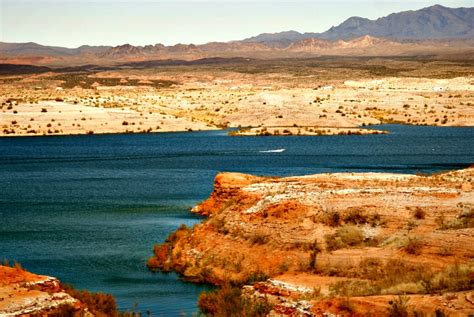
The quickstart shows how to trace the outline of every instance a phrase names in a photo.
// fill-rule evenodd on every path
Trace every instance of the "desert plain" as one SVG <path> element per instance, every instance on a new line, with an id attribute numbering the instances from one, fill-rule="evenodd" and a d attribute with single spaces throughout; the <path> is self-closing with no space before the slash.
<path id="1" fill-rule="evenodd" d="M 199 307 L 205 314 L 219 316 L 423 316 L 465 316 L 474 312 L 472 249 L 473 237 L 473 167 L 434 175 L 366 174 L 325 174 L 283 178 L 263 177 L 234 173 L 217 174 L 211 197 L 192 210 L 206 218 L 192 228 L 182 226 L 162 243 L 156 244 L 147 265 L 151 271 L 176 271 L 186 280 L 217 285 L 219 290 L 200 295 Z M 37 73 L 4 73 L 0 78 L 0 134 L 5 137 L 90 134 L 186 132 L 225 129 L 234 137 L 275 135 L 280 137 L 377 134 L 388 133 L 377 126 L 388 123 L 418 125 L 471 127 L 474 123 L 474 67 L 471 59 L 440 57 L 326 57 L 294 59 L 212 58 L 182 65 L 149 62 L 101 67 L 58 69 Z M 15 315 L 23 312 L 80 314 L 86 312 L 98 316 L 119 314 L 112 297 L 68 288 L 54 278 L 34 276 L 33 280 L 47 281 L 36 286 L 15 277 L 30 275 L 20 268 L 0 267 L 11 279 L 1 284 L 0 314 Z"/>
<path id="2" fill-rule="evenodd" d="M 378 133 L 363 127 L 385 123 L 446 126 L 472 126 L 474 119 L 474 88 L 473 65 L 471 60 L 421 57 L 311 57 L 313 58 L 264 60 L 245 58 L 232 58 L 205 59 L 194 65 L 138 64 L 134 67 L 110 66 L 104 70 L 88 69 L 49 72 L 37 74 L 5 74 L 0 77 L 0 134 L 9 136 L 121 133 L 139 133 L 206 130 L 228 128 L 239 128 L 233 135 L 309 135 Z"/>

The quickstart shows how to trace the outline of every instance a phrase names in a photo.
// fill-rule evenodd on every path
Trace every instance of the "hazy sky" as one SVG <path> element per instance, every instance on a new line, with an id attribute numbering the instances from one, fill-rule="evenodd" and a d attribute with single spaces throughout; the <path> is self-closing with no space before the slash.
<path id="1" fill-rule="evenodd" d="M 439 4 L 450 7 L 474 7 L 474 0 L 447 1 L 413 0 L 399 0 L 395 1 L 381 0 L 320 0 L 275 1 L 267 0 L 254 1 L 218 0 L 211 1 L 191 0 L 141 0 L 137 1 L 87 0 L 0 0 L 0 42 L 35 42 L 46 45 L 76 47 L 84 44 L 95 45 L 117 45 L 127 43 L 138 45 L 161 43 L 168 45 L 179 43 L 192 43 L 199 44 L 211 41 L 221 41 L 238 40 L 265 32 L 277 32 L 287 30 L 296 30 L 302 32 L 322 32 L 352 16 L 360 16 L 372 19 L 384 16 L 393 12 L 418 9 L 435 4 Z"/>

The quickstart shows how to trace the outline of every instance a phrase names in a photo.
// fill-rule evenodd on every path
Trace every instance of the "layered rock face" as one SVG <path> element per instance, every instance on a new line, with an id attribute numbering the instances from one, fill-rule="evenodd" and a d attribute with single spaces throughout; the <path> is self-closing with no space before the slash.
<path id="1" fill-rule="evenodd" d="M 96 293 L 98 294 L 75 290 L 69 286 L 62 285 L 58 279 L 48 276 L 37 275 L 26 271 L 18 266 L 13 267 L 0 265 L 0 316 L 4 317 L 17 316 L 72 316 L 91 317 L 96 316 L 101 317 L 118 315 L 113 297 L 111 295 Z"/>
<path id="2" fill-rule="evenodd" d="M 59 281 L 54 277 L 36 275 L 17 268 L 13 268 L 6 266 L 0 266 L 0 316 L 15 316 L 31 314 L 45 314 L 58 308 L 64 305 L 79 308 L 80 302 L 68 294 L 62 289 Z"/>
<path id="3" fill-rule="evenodd" d="M 365 315 L 369 312 L 378 316 L 387 315 L 398 309 L 413 313 L 432 313 L 463 316 L 474 311 L 474 266 L 472 262 L 474 237 L 474 194 L 473 190 L 474 168 L 427 176 L 374 173 L 340 173 L 281 178 L 259 177 L 235 173 L 223 173 L 216 176 L 213 192 L 209 198 L 194 208 L 194 212 L 209 218 L 191 228 L 182 226 L 162 244 L 154 246 L 154 255 L 148 262 L 149 269 L 174 270 L 191 280 L 209 282 L 219 285 L 239 285 L 242 296 L 257 303 L 263 299 L 271 305 L 270 315 Z"/>

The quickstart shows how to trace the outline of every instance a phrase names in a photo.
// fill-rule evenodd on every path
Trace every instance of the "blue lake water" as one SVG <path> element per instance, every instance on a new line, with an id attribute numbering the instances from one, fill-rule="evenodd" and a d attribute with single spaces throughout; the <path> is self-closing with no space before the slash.
<path id="1" fill-rule="evenodd" d="M 153 245 L 161 241 L 182 223 L 191 225 L 201 220 L 189 213 L 189 208 L 207 197 L 212 190 L 213 177 L 220 171 L 235 171 L 267 175 L 300 175 L 324 172 L 357 171 L 361 172 L 374 171 L 404 173 L 427 173 L 465 167 L 474 162 L 474 128 L 428 127 L 387 125 L 376 127 L 391 131 L 388 135 L 309 137 L 229 137 L 225 131 L 181 133 L 0 138 L 0 258 L 16 260 L 35 273 L 52 275 L 79 288 L 112 293 L 121 309 L 133 309 L 144 312 L 149 311 L 155 316 L 189 314 L 197 311 L 196 302 L 198 295 L 206 286 L 185 283 L 173 274 L 150 273 L 145 266 Z M 263 152 L 276 149 L 286 149 L 280 153 Z"/>

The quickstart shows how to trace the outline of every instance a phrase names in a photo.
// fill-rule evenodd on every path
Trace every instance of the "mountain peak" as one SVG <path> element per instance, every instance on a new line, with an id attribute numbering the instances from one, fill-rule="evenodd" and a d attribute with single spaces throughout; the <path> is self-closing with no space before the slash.
<path id="1" fill-rule="evenodd" d="M 366 35 L 385 38 L 419 40 L 425 39 L 468 38 L 474 38 L 474 8 L 459 8 L 455 9 L 446 7 L 439 5 L 435 5 L 415 11 L 408 11 L 393 13 L 387 16 L 374 20 L 357 17 L 352 17 L 346 20 L 338 26 L 332 28 L 325 32 L 320 34 L 321 38 L 334 40 L 339 39 L 351 39 Z"/>
<path id="2" fill-rule="evenodd" d="M 470 39 L 474 38 L 474 8 L 449 8 L 438 4 L 415 11 L 407 11 L 395 13 L 373 20 L 356 16 L 351 17 L 339 24 L 322 33 L 300 33 L 296 31 L 288 31 L 277 33 L 265 33 L 243 40 L 245 41 L 262 43 L 269 46 L 282 48 L 288 46 L 297 41 L 309 38 L 316 38 L 330 40 L 346 40 L 355 39 L 367 35 L 377 38 L 400 40 L 457 39 Z"/>

